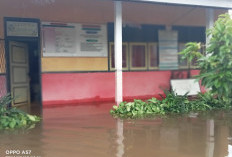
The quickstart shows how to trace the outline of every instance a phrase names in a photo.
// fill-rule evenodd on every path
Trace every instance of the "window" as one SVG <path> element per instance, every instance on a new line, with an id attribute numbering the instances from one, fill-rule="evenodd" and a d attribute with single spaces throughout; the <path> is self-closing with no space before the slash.
<path id="1" fill-rule="evenodd" d="M 122 69 L 124 70 L 128 70 L 128 44 L 126 43 L 122 43 Z M 110 59 L 110 70 L 115 70 L 115 60 L 114 47 L 114 43 L 112 42 L 111 41 L 109 45 Z"/>
<path id="2" fill-rule="evenodd" d="M 194 58 L 191 63 L 191 68 L 198 68 L 197 62 L 197 58 Z M 205 50 L 205 47 L 202 46 L 200 50 L 201 54 L 206 55 L 204 54 Z M 201 43 L 201 45 L 202 45 L 202 44 Z M 203 45 L 204 45 L 204 44 L 203 43 Z"/>
<path id="3" fill-rule="evenodd" d="M 128 43 L 123 41 L 122 46 L 122 69 L 125 70 L 152 70 L 159 69 L 159 58 L 158 47 L 158 43 L 154 42 L 132 42 Z M 109 58 L 110 70 L 115 70 L 114 42 L 110 42 L 109 45 Z M 181 59 L 181 55 L 178 55 L 178 59 L 179 69 L 186 69 L 188 68 L 188 64 L 187 59 L 183 60 Z M 185 47 L 185 43 L 179 43 L 178 46 L 178 52 L 182 51 Z M 190 68 L 195 69 L 193 68 L 197 68 L 196 58 L 191 63 Z M 202 48 L 201 52 L 204 52 Z"/>
<path id="4" fill-rule="evenodd" d="M 187 59 L 183 60 L 181 59 L 181 55 L 178 55 L 179 67 L 181 69 L 188 68 L 188 66 Z M 198 68 L 197 63 L 197 58 L 195 58 L 191 61 L 190 68 L 193 69 Z M 178 52 L 182 51 L 185 47 L 185 43 L 179 43 L 179 47 Z M 200 51 L 202 54 L 205 52 L 203 46 Z"/>
<path id="5" fill-rule="evenodd" d="M 133 70 L 143 70 L 147 69 L 147 44 L 145 43 L 130 43 L 130 69 Z"/>
<path id="6" fill-rule="evenodd" d="M 178 55 L 178 60 L 179 68 L 181 69 L 188 68 L 188 64 L 187 59 L 182 60 L 182 58 L 181 60 L 182 55 Z M 178 46 L 178 52 L 182 51 L 185 47 L 185 43 L 179 43 Z"/>
<path id="7" fill-rule="evenodd" d="M 158 54 L 157 43 L 148 43 L 148 65 L 149 69 L 158 69 Z"/>

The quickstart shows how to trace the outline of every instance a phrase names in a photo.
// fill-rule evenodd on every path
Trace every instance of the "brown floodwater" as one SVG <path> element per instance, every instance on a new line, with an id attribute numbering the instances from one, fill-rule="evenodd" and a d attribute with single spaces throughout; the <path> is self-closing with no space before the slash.
<path id="1" fill-rule="evenodd" d="M 6 131 L 0 133 L 0 157 L 63 157 L 227 157 L 232 157 L 232 112 L 223 112 L 219 111 L 202 115 L 190 115 L 176 116 L 161 118 L 154 118 L 135 120 L 124 120 L 114 119 L 109 113 L 112 104 L 97 104 L 95 105 L 83 105 L 58 107 L 44 108 L 42 113 L 43 121 L 33 129 L 29 130 Z"/>

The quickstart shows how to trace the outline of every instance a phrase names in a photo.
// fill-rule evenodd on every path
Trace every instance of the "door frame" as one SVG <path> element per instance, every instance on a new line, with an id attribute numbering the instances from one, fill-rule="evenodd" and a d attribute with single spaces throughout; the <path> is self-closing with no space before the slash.
<path id="1" fill-rule="evenodd" d="M 9 43 L 10 41 L 21 42 L 27 42 L 32 41 L 37 42 L 38 48 L 38 56 L 39 62 L 38 60 L 39 66 L 39 82 L 40 94 L 39 101 L 41 108 L 42 106 L 42 85 L 41 61 L 41 35 L 40 31 L 41 27 L 41 23 L 40 19 L 30 18 L 9 17 L 8 17 L 4 17 L 4 30 L 5 48 L 5 55 L 6 67 L 7 93 L 10 93 L 11 91 L 11 85 L 10 80 L 11 76 L 10 71 L 10 58 L 9 51 L 10 51 L 9 47 Z M 8 36 L 7 33 L 7 21 L 22 22 L 30 22 L 35 23 L 37 24 L 38 32 L 38 36 L 36 37 L 18 36 Z"/>

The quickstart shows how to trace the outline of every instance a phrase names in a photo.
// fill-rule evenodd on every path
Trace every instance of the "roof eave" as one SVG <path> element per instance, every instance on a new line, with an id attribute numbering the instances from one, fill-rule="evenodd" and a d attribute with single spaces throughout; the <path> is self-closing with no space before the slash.
<path id="1" fill-rule="evenodd" d="M 120 0 L 123 1 L 134 1 L 138 2 L 155 3 L 162 3 L 176 5 L 180 5 L 197 6 L 206 7 L 217 8 L 228 9 L 232 9 L 232 4 L 231 0 L 219 0 L 221 1 L 217 0 Z"/>

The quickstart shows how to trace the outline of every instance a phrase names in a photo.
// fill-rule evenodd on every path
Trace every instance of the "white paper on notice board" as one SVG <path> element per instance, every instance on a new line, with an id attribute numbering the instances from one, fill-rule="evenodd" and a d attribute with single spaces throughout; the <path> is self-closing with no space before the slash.
<path id="1" fill-rule="evenodd" d="M 200 89 L 199 82 L 194 79 L 174 79 L 172 80 L 171 81 L 171 86 L 174 92 L 178 95 L 186 95 L 184 94 L 188 93 L 188 95 L 197 95 L 200 91 L 201 93 Z"/>
<path id="2" fill-rule="evenodd" d="M 92 57 L 94 56 L 99 57 L 106 57 L 107 55 L 107 40 L 106 25 L 94 25 L 79 24 L 75 23 L 75 24 L 70 23 L 66 24 L 56 24 L 43 22 L 42 28 L 43 36 L 43 56 L 69 56 Z"/>
<path id="3" fill-rule="evenodd" d="M 57 25 L 45 25 L 44 23 L 43 27 L 42 32 L 43 30 L 43 56 L 77 56 L 76 49 L 76 31 L 76 26 L 74 25 L 59 26 Z"/>

